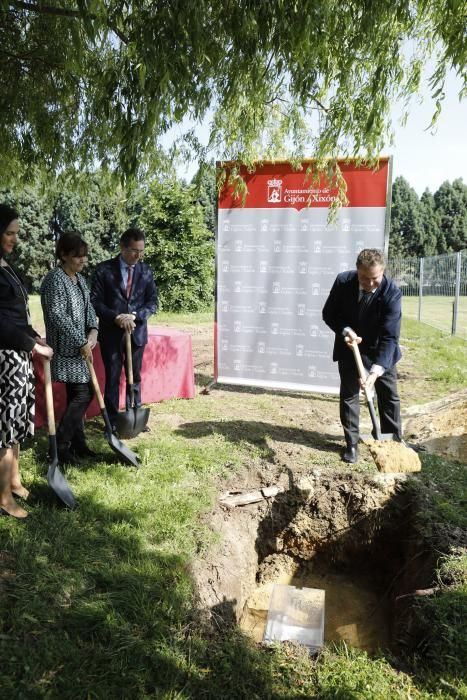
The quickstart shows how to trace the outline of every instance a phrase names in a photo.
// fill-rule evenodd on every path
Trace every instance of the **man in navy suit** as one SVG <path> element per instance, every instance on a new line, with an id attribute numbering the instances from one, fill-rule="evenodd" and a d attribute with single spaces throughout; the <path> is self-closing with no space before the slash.
<path id="1" fill-rule="evenodd" d="M 141 261 L 145 245 L 145 235 L 140 229 L 130 228 L 120 237 L 120 256 L 101 263 L 96 267 L 91 290 L 91 302 L 99 318 L 99 342 L 106 375 L 104 399 L 110 422 L 114 426 L 119 408 L 119 388 L 121 372 L 125 354 L 124 331 L 130 331 L 132 340 L 132 358 L 135 405 L 141 406 L 141 369 L 144 350 L 148 338 L 147 327 L 147 320 L 155 312 L 157 304 L 157 292 L 151 268 Z M 126 409 L 130 407 L 127 394 Z"/>
<path id="2" fill-rule="evenodd" d="M 394 433 L 396 438 L 402 440 L 400 412 L 400 401 L 397 388 L 396 364 L 401 357 L 399 342 L 401 315 L 401 291 L 390 278 L 385 275 L 385 259 L 382 251 L 375 249 L 364 249 L 358 256 L 355 271 L 342 272 L 337 276 L 323 309 L 323 320 L 335 333 L 333 360 L 338 362 L 340 378 L 340 416 L 346 443 L 343 460 L 354 464 L 358 459 L 359 417 L 359 395 L 361 384 L 350 344 L 355 340 L 359 345 L 363 363 L 368 373 L 365 386 L 376 393 L 382 433 Z"/>

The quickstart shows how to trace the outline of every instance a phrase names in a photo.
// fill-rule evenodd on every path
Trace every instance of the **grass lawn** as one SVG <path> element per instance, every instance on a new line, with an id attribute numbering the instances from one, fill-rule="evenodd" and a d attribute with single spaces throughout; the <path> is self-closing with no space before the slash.
<path id="1" fill-rule="evenodd" d="M 451 334 L 452 327 L 453 309 L 454 297 L 440 296 L 426 296 L 422 298 L 421 313 L 421 321 L 442 331 L 447 334 Z M 461 296 L 459 300 L 457 319 L 456 336 L 467 340 L 467 297 Z M 402 303 L 403 315 L 408 318 L 418 320 L 419 308 L 419 297 L 403 296 Z"/>
<path id="2" fill-rule="evenodd" d="M 0 517 L 0 698 L 133 699 L 155 698 L 178 699 L 192 698 L 293 700 L 300 698 L 356 700 L 467 698 L 467 643 L 465 623 L 467 608 L 467 556 L 460 546 L 440 561 L 439 578 L 440 596 L 420 601 L 420 620 L 428 629 L 424 647 L 402 663 L 384 655 L 374 658 L 347 646 L 330 647 L 313 659 L 300 648 L 286 645 L 266 649 L 253 643 L 237 629 L 219 633 L 204 628 L 197 617 L 190 563 L 213 541 L 205 519 L 222 487 L 223 479 L 270 461 L 271 443 L 257 434 L 258 415 L 270 431 L 295 429 L 298 436 L 305 420 L 328 407 L 331 416 L 337 411 L 336 397 L 311 399 L 302 395 L 275 395 L 271 392 L 237 390 L 225 392 L 224 399 L 199 394 L 191 401 L 168 401 L 151 407 L 152 432 L 129 442 L 143 460 L 139 471 L 118 464 L 103 438 L 101 420 L 88 421 L 90 444 L 102 453 L 102 460 L 67 469 L 67 476 L 80 505 L 73 513 L 57 507 L 45 481 L 47 438 L 43 431 L 22 452 L 22 473 L 32 493 L 29 518 L 23 523 Z M 402 342 L 408 378 L 406 398 L 418 397 L 418 404 L 467 385 L 465 344 L 412 321 L 404 322 Z M 454 532 L 460 544 L 467 525 L 465 507 L 467 490 L 465 465 L 427 454 L 422 456 L 420 528 L 430 531 Z M 207 430 L 190 435 L 175 427 L 179 419 L 209 426 L 216 421 L 242 424 L 241 432 Z M 211 326 L 212 314 L 180 317 L 160 314 L 155 322 L 188 327 Z M 312 463 L 331 470 L 341 470 L 338 454 L 322 451 L 318 441 Z M 31 308 L 37 315 L 37 298 Z"/>

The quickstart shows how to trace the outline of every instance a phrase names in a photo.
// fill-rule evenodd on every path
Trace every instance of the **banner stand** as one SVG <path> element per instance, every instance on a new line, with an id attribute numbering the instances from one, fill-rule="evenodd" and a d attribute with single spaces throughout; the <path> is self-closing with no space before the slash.
<path id="1" fill-rule="evenodd" d="M 305 161 L 297 172 L 289 162 L 261 163 L 253 173 L 241 170 L 248 191 L 245 200 L 235 198 L 232 187 L 227 186 L 219 193 L 216 240 L 216 271 L 214 381 L 204 390 L 207 394 L 215 384 L 240 385 L 276 390 L 338 394 L 339 380 L 336 364 L 332 361 L 333 332 L 322 322 L 322 309 L 337 273 L 354 268 L 357 255 L 364 248 L 387 249 L 389 237 L 389 216 L 391 157 L 381 157 L 377 168 L 372 169 L 355 161 L 338 161 L 346 187 L 347 204 L 339 208 L 333 221 L 328 222 L 330 205 L 337 201 L 338 191 L 323 175 L 316 184 L 306 170 L 314 166 L 314 161 Z"/>

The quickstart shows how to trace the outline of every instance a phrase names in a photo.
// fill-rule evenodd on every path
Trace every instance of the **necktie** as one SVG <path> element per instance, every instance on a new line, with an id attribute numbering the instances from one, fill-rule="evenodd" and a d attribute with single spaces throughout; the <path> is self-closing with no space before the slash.
<path id="1" fill-rule="evenodd" d="M 373 297 L 373 293 L 364 291 L 363 292 L 359 302 L 359 307 L 358 312 L 359 320 L 364 315 L 368 307 L 371 302 Z"/>
<path id="2" fill-rule="evenodd" d="M 128 267 L 128 273 L 126 289 L 126 294 L 127 298 L 130 298 L 131 291 L 132 285 L 133 268 L 129 266 Z"/>

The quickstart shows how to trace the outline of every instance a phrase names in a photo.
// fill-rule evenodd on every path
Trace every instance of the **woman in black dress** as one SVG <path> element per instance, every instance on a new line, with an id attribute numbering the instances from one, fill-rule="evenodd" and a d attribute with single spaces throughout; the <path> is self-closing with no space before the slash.
<path id="1" fill-rule="evenodd" d="M 14 497 L 27 498 L 28 492 L 22 485 L 19 468 L 19 445 L 28 437 L 34 434 L 35 381 L 32 366 L 32 350 L 45 358 L 52 358 L 53 351 L 32 327 L 29 314 L 27 293 L 22 280 L 18 273 L 8 264 L 5 258 L 11 253 L 17 242 L 20 227 L 17 212 L 6 204 L 0 204 L 0 513 L 18 518 L 27 518 L 27 512 L 17 504 Z"/>

